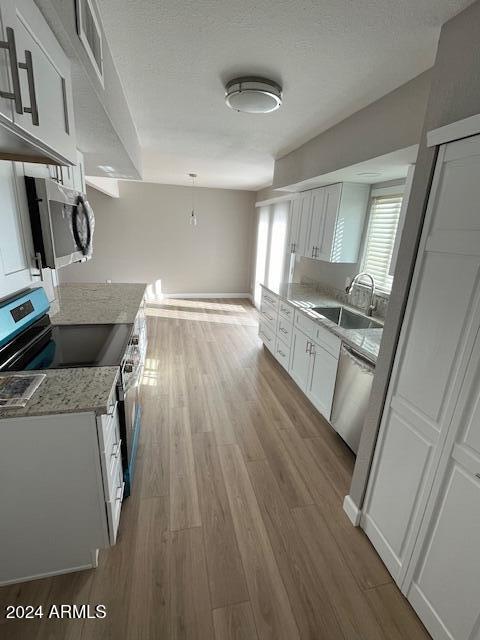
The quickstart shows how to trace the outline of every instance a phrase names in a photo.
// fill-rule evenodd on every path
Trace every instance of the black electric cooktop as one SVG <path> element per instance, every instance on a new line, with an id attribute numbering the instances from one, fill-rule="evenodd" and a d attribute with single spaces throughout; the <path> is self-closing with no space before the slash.
<path id="1" fill-rule="evenodd" d="M 9 347 L 9 353 L 0 354 L 0 369 L 9 370 L 25 370 L 112 366 L 120 366 L 125 354 L 133 328 L 133 324 L 108 324 L 50 325 L 49 320 L 42 319 L 31 327 L 14 341 Z M 2 354 L 4 364 L 2 368 Z"/>

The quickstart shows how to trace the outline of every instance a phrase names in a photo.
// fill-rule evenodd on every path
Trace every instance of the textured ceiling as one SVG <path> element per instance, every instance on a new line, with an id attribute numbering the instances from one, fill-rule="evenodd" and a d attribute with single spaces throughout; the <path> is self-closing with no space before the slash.
<path id="1" fill-rule="evenodd" d="M 271 183 L 274 158 L 282 155 L 417 75 L 433 64 L 440 27 L 444 22 L 470 4 L 470 0 L 189 0 L 97 0 L 104 26 L 138 131 L 142 149 L 145 180 L 174 184 L 188 184 L 187 172 L 197 172 L 200 186 L 255 189 Z M 284 104 L 279 111 L 266 115 L 238 114 L 224 105 L 223 83 L 239 74 L 264 75 L 281 82 L 284 88 Z"/>

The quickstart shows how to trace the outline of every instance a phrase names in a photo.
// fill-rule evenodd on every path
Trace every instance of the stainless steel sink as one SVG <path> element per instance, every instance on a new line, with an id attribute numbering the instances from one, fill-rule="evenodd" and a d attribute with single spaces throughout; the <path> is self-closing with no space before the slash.
<path id="1" fill-rule="evenodd" d="M 315 307 L 311 310 L 333 322 L 339 326 L 346 329 L 359 329 L 380 328 L 384 327 L 381 323 L 367 316 L 353 312 L 344 307 L 339 306 L 337 307 Z"/>

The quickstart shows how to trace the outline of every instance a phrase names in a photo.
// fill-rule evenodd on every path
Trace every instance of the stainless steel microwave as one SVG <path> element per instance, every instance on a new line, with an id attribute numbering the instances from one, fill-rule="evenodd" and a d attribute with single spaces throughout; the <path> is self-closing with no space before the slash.
<path id="1" fill-rule="evenodd" d="M 25 177 L 27 195 L 34 248 L 36 255 L 42 266 L 57 269 L 76 262 L 82 262 L 91 258 L 93 249 L 94 217 L 90 207 L 80 192 L 62 185 L 51 179 L 43 178 Z"/>

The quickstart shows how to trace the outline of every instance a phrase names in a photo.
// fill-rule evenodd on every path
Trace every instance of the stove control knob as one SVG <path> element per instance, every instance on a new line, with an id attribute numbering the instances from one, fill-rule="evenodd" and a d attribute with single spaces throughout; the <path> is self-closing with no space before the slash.
<path id="1" fill-rule="evenodd" d="M 124 372 L 129 373 L 131 373 L 133 370 L 133 365 L 134 365 L 133 361 L 129 360 L 128 359 L 125 363 L 124 368 Z"/>
<path id="2" fill-rule="evenodd" d="M 139 343 L 139 337 L 138 335 L 134 335 L 133 337 L 132 335 L 131 344 L 134 345 L 138 345 Z"/>

